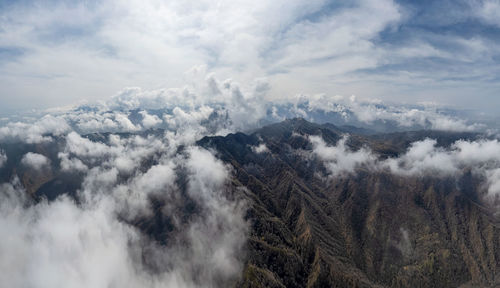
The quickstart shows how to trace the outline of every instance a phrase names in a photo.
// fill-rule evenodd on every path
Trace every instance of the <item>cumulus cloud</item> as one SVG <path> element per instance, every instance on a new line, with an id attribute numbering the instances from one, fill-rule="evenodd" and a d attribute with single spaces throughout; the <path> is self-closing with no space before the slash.
<path id="1" fill-rule="evenodd" d="M 84 138 L 75 132 L 72 132 L 67 135 L 66 140 L 66 144 L 65 151 L 80 157 L 93 159 L 97 158 L 102 159 L 109 155 L 118 153 L 118 151 L 112 149 L 111 147 L 99 142 L 94 142 L 86 138 Z"/>
<path id="2" fill-rule="evenodd" d="M 385 122 L 404 129 L 426 129 L 450 131 L 477 131 L 486 128 L 483 124 L 470 122 L 466 119 L 440 111 L 438 106 L 434 105 L 411 105 L 391 104 L 378 100 L 359 100 L 355 95 L 348 98 L 337 95 L 332 95 L 319 94 L 315 95 L 300 96 L 295 100 L 294 107 L 295 114 L 300 117 L 304 117 L 313 120 L 315 112 L 320 111 L 326 113 L 334 113 L 343 119 L 343 122 L 358 126 L 367 125 L 376 127 L 377 122 Z"/>
<path id="3" fill-rule="evenodd" d="M 148 111 L 144 111 L 144 110 L 139 113 L 141 114 L 143 118 L 142 120 L 142 124 L 144 128 L 149 129 L 154 127 L 162 123 L 162 121 L 159 117 L 155 115 L 151 115 L 146 112 Z"/>
<path id="4" fill-rule="evenodd" d="M 69 131 L 70 127 L 63 117 L 57 117 L 50 115 L 46 115 L 33 123 L 17 122 L 11 122 L 4 126 L 0 127 L 0 142 L 13 141 L 31 143 L 38 143 L 51 140 L 51 134 L 56 136 L 61 135 Z"/>
<path id="5" fill-rule="evenodd" d="M 241 83 L 247 83 L 258 77 L 266 77 L 271 84 L 269 93 L 273 99 L 288 97 L 297 93 L 362 94 L 392 100 L 429 100 L 438 95 L 449 103 L 475 104 L 473 94 L 488 100 L 495 93 L 494 76 L 498 74 L 498 46 L 488 29 L 498 26 L 499 1 L 460 1 L 460 5 L 432 4 L 383 0 L 359 0 L 333 5 L 325 0 L 265 1 L 200 1 L 188 4 L 178 0 L 165 2 L 108 0 L 90 4 L 51 2 L 33 5 L 29 2 L 10 3 L 1 10 L 2 42 L 6 55 L 2 61 L 0 82 L 5 90 L 5 103 L 18 106 L 23 102 L 30 106 L 74 103 L 76 99 L 92 97 L 96 101 L 132 84 L 149 89 L 164 83 L 169 87 L 179 87 L 175 93 L 186 96 L 186 104 L 190 101 L 189 91 L 183 90 L 187 71 L 200 66 L 225 78 L 231 77 Z M 136 98 L 127 95 L 137 93 L 140 88 L 127 88 L 118 98 L 120 106 L 130 110 L 139 105 Z M 159 99 L 169 99 L 170 89 L 161 89 L 161 97 L 146 97 L 148 109 L 156 109 Z M 474 37 L 462 32 L 467 20 L 480 27 Z M 454 33 L 446 33 L 438 28 L 447 25 Z M 208 85 L 213 95 L 222 89 Z M 423 20 L 429 25 L 412 25 Z"/>
<path id="6" fill-rule="evenodd" d="M 292 114 L 310 117 L 320 111 L 368 124 L 378 121 L 393 121 L 402 127 L 418 127 L 453 130 L 474 130 L 473 124 L 459 121 L 436 110 L 358 101 L 354 98 L 321 95 L 277 104 L 267 100 L 271 87 L 268 79 L 259 79 L 246 86 L 229 79 L 221 81 L 201 68 L 191 72 L 201 79 L 183 88 L 148 90 L 136 88 L 125 89 L 110 100 L 97 105 L 86 105 L 48 115 L 29 123 L 13 122 L 0 128 L 0 142 L 9 141 L 36 143 L 53 140 L 52 135 L 56 136 L 61 172 L 78 172 L 83 181 L 73 197 L 63 195 L 50 202 L 44 201 L 34 203 L 25 197 L 26 193 L 17 179 L 0 187 L 0 231 L 12 231 L 10 238 L 0 239 L 0 268 L 0 279 L 9 278 L 8 286 L 47 287 L 76 286 L 131 287 L 219 287 L 234 280 L 242 270 L 241 249 L 246 240 L 247 224 L 244 220 L 245 205 L 235 194 L 230 179 L 232 170 L 208 151 L 195 146 L 194 142 L 207 135 L 220 135 L 257 126 L 262 121 L 273 121 L 287 117 L 281 112 L 288 107 Z M 320 136 L 310 136 L 313 155 L 324 162 L 331 177 L 354 173 L 358 168 L 385 169 L 400 175 L 452 174 L 469 165 L 487 178 L 490 194 L 499 193 L 499 144 L 493 140 L 471 141 L 458 141 L 448 148 L 436 147 L 436 141 L 429 139 L 413 143 L 405 153 L 396 158 L 381 160 L 366 147 L 354 150 L 348 146 L 348 135 L 332 146 L 327 145 Z M 154 217 L 166 218 L 172 230 L 163 243 L 141 231 Z M 21 160 L 21 164 L 40 170 L 52 163 L 45 156 L 29 151 Z M 269 148 L 264 143 L 251 148 L 257 153 L 267 153 Z M 362 43 L 368 43 L 374 34 L 368 31 Z M 308 23 L 304 29 L 316 29 L 313 23 Z M 190 214 L 186 218 L 186 203 L 189 203 Z M 165 129 L 136 133 L 151 128 Z M 286 66 L 296 65 L 287 59 Z M 382 29 L 389 21 L 376 29 Z"/>
<path id="7" fill-rule="evenodd" d="M 263 143 L 262 143 L 257 146 L 252 146 L 252 150 L 256 153 L 258 154 L 265 153 L 269 152 L 269 150 L 267 146 Z"/>
<path id="8" fill-rule="evenodd" d="M 182 134 L 169 131 L 162 135 L 129 136 L 109 135 L 98 140 L 83 136 L 73 131 L 65 135 L 62 149 L 58 154 L 62 171 L 81 173 L 84 177 L 75 199 L 62 195 L 52 201 L 33 202 L 17 179 L 0 185 L 0 230 L 11 236 L 0 241 L 1 266 L 0 278 L 6 279 L 5 286 L 20 287 L 217 287 L 232 284 L 238 278 L 242 268 L 241 249 L 246 240 L 247 224 L 244 220 L 244 204 L 234 197 L 228 198 L 230 169 L 207 150 L 191 146 L 197 138 L 183 138 Z M 137 225 L 138 219 L 154 221 L 154 215 L 170 219 L 173 231 L 167 240 L 168 245 L 158 243 L 142 232 Z M 51 163 L 44 155 L 28 152 L 21 160 L 22 164 L 38 170 Z M 165 203 L 161 210 L 151 210 L 153 198 Z M 193 203 L 194 209 L 187 218 L 185 214 L 185 203 Z M 192 123 L 192 129 L 199 129 L 199 124 Z M 185 149 L 179 150 L 181 144 Z"/>
<path id="9" fill-rule="evenodd" d="M 122 129 L 122 131 L 132 132 L 141 130 L 142 129 L 138 126 L 133 124 L 131 120 L 128 117 L 128 115 L 121 113 L 115 113 L 114 118 L 115 116 L 115 120 Z"/>
<path id="10" fill-rule="evenodd" d="M 230 79 L 222 80 L 217 79 L 213 74 L 207 73 L 203 68 L 198 71 L 192 72 L 203 76 L 194 76 L 191 84 L 181 88 L 162 89 L 149 91 L 138 88 L 123 90 L 105 104 L 112 109 L 159 109 L 170 110 L 163 117 L 168 126 L 174 128 L 184 124 L 192 125 L 208 119 L 214 112 L 229 115 L 230 122 L 225 121 L 225 125 L 230 125 L 235 129 L 244 129 L 255 124 L 266 116 L 269 105 L 269 97 L 270 83 L 265 79 L 261 78 L 253 80 L 247 85 L 242 85 Z M 152 121 L 151 117 L 147 117 L 147 112 L 140 112 L 147 121 Z M 155 125 L 160 124 L 159 119 L 154 119 Z M 153 123 L 142 124 L 146 128 Z"/>
<path id="11" fill-rule="evenodd" d="M 436 104 L 414 105 L 391 104 L 378 100 L 360 100 L 356 97 L 345 97 L 337 95 L 319 94 L 302 94 L 275 102 L 269 95 L 271 84 L 267 79 L 258 79 L 247 85 L 242 85 L 230 79 L 220 80 L 213 74 L 201 69 L 195 73 L 202 75 L 194 76 L 191 84 L 182 88 L 161 89 L 157 90 L 127 89 L 119 93 L 96 111 L 71 113 L 67 116 L 78 130 L 85 133 L 110 131 L 115 132 L 135 131 L 139 129 L 138 124 L 129 122 L 131 116 L 125 112 L 110 112 L 110 110 L 131 111 L 141 108 L 142 126 L 146 129 L 156 127 L 176 130 L 186 125 L 190 126 L 189 131 L 196 126 L 202 134 L 209 132 L 213 134 L 229 130 L 244 130 L 257 127 L 263 121 L 277 121 L 293 117 L 302 117 L 313 121 L 330 122 L 341 125 L 347 124 L 375 129 L 381 131 L 389 131 L 396 128 L 402 130 L 427 129 L 453 131 L 481 131 L 487 128 L 484 124 L 474 122 L 458 116 L 461 110 L 444 109 Z M 157 116 L 158 110 L 163 111 L 163 120 Z M 208 125 L 212 125 L 209 130 L 203 131 Z M 121 125 L 117 120 L 121 118 Z M 154 114 L 148 112 L 155 110 Z M 216 123 L 217 118 L 220 122 Z"/>
<path id="12" fill-rule="evenodd" d="M 25 165 L 25 166 L 36 170 L 40 170 L 49 166 L 50 164 L 50 160 L 46 157 L 43 155 L 37 153 L 29 152 L 23 156 L 21 160 L 21 164 Z"/>
<path id="13" fill-rule="evenodd" d="M 427 139 L 410 144 L 410 147 L 406 153 L 397 158 L 390 158 L 380 163 L 380 167 L 387 168 L 393 173 L 405 175 L 421 175 L 442 176 L 460 176 L 462 171 L 469 169 L 479 176 L 484 177 L 487 192 L 489 196 L 496 197 L 500 192 L 500 144 L 497 139 L 489 140 L 484 139 L 473 141 L 459 140 L 455 142 L 449 147 L 437 147 L 435 140 L 430 139 Z"/>
<path id="14" fill-rule="evenodd" d="M 172 194 L 176 187 L 175 183 L 176 175 L 174 171 L 175 165 L 171 162 L 169 163 L 152 166 L 148 171 L 133 178 L 126 183 L 121 184 L 111 189 L 112 192 L 117 202 L 122 208 L 120 209 L 128 219 L 133 219 L 139 215 L 144 216 L 150 216 L 152 212 L 150 209 L 150 196 L 157 196 L 171 200 L 175 198 Z"/>
<path id="15" fill-rule="evenodd" d="M 488 195 L 495 196 L 500 193 L 500 142 L 496 139 L 490 140 L 486 139 L 472 140 L 457 140 L 448 147 L 439 147 L 436 140 L 429 138 L 411 143 L 406 152 L 396 157 L 384 159 L 379 159 L 376 154 L 369 149 L 364 147 L 353 152 L 346 144 L 349 136 L 345 136 L 337 142 L 335 146 L 328 146 L 320 136 L 310 136 L 309 139 L 312 144 L 312 154 L 322 160 L 331 177 L 335 177 L 350 173 L 355 173 L 358 168 L 363 167 L 372 171 L 385 171 L 402 176 L 460 177 L 464 171 L 470 170 L 477 175 L 484 178 Z"/>
<path id="16" fill-rule="evenodd" d="M 386 165 L 394 173 L 411 175 L 418 174 L 424 174 L 443 173 L 449 175 L 457 172 L 458 169 L 456 155 L 454 155 L 453 151 L 449 151 L 444 148 L 436 147 L 437 141 L 432 139 L 425 139 L 425 140 L 412 143 L 405 154 L 404 154 L 398 158 L 391 158 L 386 160 L 382 165 Z"/>
<path id="17" fill-rule="evenodd" d="M 10 236 L 0 242 L 0 250 L 4 256 L 0 261 L 5 285 L 13 287 L 29 286 L 35 287 L 106 287 L 117 285 L 125 287 L 152 286 L 147 276 L 134 266 L 133 256 L 128 249 L 129 241 L 134 241 L 139 235 L 132 229 L 114 219 L 104 207 L 96 207 L 91 210 L 82 209 L 65 196 L 51 203 L 42 203 L 24 208 L 25 203 L 13 201 L 6 202 L 4 197 L 2 203 L 0 226 L 1 231 L 8 232 Z"/>
<path id="18" fill-rule="evenodd" d="M 71 171 L 80 172 L 84 172 L 88 170 L 88 168 L 80 159 L 76 158 L 70 158 L 68 153 L 61 152 L 57 155 L 60 160 L 61 170 L 67 172 L 73 172 Z"/>
<path id="19" fill-rule="evenodd" d="M 363 147 L 354 152 L 345 144 L 349 137 L 345 136 L 338 141 L 335 146 L 328 146 L 320 136 L 310 136 L 309 139 L 313 146 L 312 152 L 320 159 L 324 161 L 326 167 L 329 171 L 331 177 L 339 176 L 344 173 L 353 173 L 358 168 L 364 165 L 371 165 L 375 162 L 376 158 L 369 149 Z"/>
<path id="20" fill-rule="evenodd" d="M 431 174 L 439 173 L 443 175 L 453 175 L 458 173 L 465 168 L 469 168 L 489 177 L 496 174 L 491 172 L 500 166 L 500 157 L 498 156 L 500 151 L 500 144 L 497 139 L 489 140 L 484 139 L 474 141 L 458 140 L 448 147 L 438 147 L 435 139 L 426 139 L 412 143 L 406 152 L 398 158 L 390 158 L 382 162 L 382 166 L 388 167 L 393 173 L 408 174 Z"/>
<path id="21" fill-rule="evenodd" d="M 325 94 L 302 94 L 275 102 L 269 94 L 272 86 L 268 79 L 260 78 L 243 85 L 231 79 L 222 80 L 201 68 L 195 72 L 191 83 L 181 88 L 146 90 L 138 88 L 127 88 L 105 102 L 81 105 L 73 109 L 60 110 L 31 122 L 11 122 L 0 128 L 0 142 L 15 141 L 34 143 L 51 140 L 50 135 L 63 135 L 73 130 L 81 135 L 99 132 L 110 132 L 114 133 L 133 132 L 155 128 L 166 129 L 183 134 L 186 138 L 201 137 L 208 135 L 222 135 L 234 131 L 244 131 L 258 127 L 263 123 L 279 121 L 287 118 L 302 117 L 315 122 L 331 122 L 338 125 L 352 125 L 382 131 L 426 129 L 454 131 L 484 131 L 487 127 L 458 116 L 461 111 L 450 109 L 443 109 L 435 105 L 412 105 L 390 104 L 380 101 L 369 101 L 356 98 Z"/>
<path id="22" fill-rule="evenodd" d="M 110 134 L 105 143 L 91 140 L 82 136 L 75 132 L 70 132 L 66 138 L 66 144 L 63 151 L 59 153 L 59 157 L 67 169 L 86 170 L 85 166 L 89 166 L 102 165 L 115 167 L 120 172 L 124 174 L 128 174 L 141 165 L 141 161 L 159 154 L 163 149 L 167 149 L 167 139 L 158 138 L 151 135 L 146 137 L 134 136 L 122 138 L 118 135 Z"/>

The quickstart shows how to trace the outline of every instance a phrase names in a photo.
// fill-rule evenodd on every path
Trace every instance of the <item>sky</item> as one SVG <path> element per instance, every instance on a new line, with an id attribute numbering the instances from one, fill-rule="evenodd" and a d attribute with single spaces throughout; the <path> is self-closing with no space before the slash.
<path id="1" fill-rule="evenodd" d="M 499 112 L 500 96 L 500 1 L 455 0 L 423 1 L 364 0 L 354 1 L 291 0 L 213 1 L 161 1 L 149 0 L 113 1 L 18 1 L 2 0 L 0 7 L 0 112 L 22 109 L 42 109 L 108 99 L 128 87 L 140 87 L 147 90 L 177 87 L 193 84 L 193 73 L 201 73 L 247 85 L 260 81 L 268 82 L 269 90 L 265 97 L 272 101 L 284 100 L 301 95 L 338 95 L 403 103 L 436 103 L 462 108 L 471 108 L 493 113 Z"/>
<path id="2" fill-rule="evenodd" d="M 309 140 L 312 150 L 290 150 L 298 157 L 321 160 L 326 174 L 312 173 L 317 177 L 335 177 L 353 174 L 360 168 L 376 173 L 389 172 L 399 177 L 461 177 L 473 170 L 487 196 L 500 197 L 500 132 L 497 117 L 486 123 L 465 120 L 466 112 L 446 108 L 474 109 L 498 115 L 500 100 L 500 1 L 455 0 L 427 1 L 359 0 L 342 1 L 306 0 L 232 0 L 168 1 L 140 0 L 66 1 L 0 0 L 0 175 L 13 176 L 0 186 L 0 234 L 11 237 L 0 237 L 0 279 L 8 279 L 8 287 L 218 287 L 239 277 L 245 264 L 242 257 L 251 225 L 245 214 L 252 203 L 238 197 L 247 188 L 234 186 L 234 170 L 196 142 L 204 137 L 251 130 L 264 124 L 300 116 L 312 122 L 335 121 L 380 132 L 426 129 L 461 132 L 484 132 L 484 139 L 459 140 L 444 148 L 429 137 L 409 144 L 407 151 L 393 157 L 380 157 L 366 146 L 352 152 L 346 134 L 333 147 L 318 136 L 294 135 Z M 82 180 L 74 196 L 62 195 L 50 201 L 32 201 L 28 188 L 22 185 L 31 174 L 34 179 L 58 179 L 59 175 Z M 170 217 L 175 234 L 162 246 L 130 223 L 139 223 L 156 212 Z M 257 154 L 275 153 L 259 138 L 259 145 L 249 147 Z M 150 200 L 160 198 L 166 205 L 159 210 Z M 186 203 L 195 208 L 185 217 Z"/>

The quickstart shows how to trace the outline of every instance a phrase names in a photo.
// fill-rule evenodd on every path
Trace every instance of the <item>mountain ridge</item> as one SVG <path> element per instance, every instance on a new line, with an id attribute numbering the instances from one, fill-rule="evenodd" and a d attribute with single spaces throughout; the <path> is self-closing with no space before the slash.
<path id="1" fill-rule="evenodd" d="M 363 166 L 357 167 L 354 173 L 330 177 L 323 162 L 312 155 L 311 137 L 319 136 L 330 148 L 345 140 L 346 149 L 353 151 L 368 149 L 380 160 L 401 156 L 414 142 L 431 138 L 436 140 L 437 147 L 447 147 L 458 140 L 475 140 L 485 137 L 478 133 L 431 131 L 416 131 L 381 134 L 359 133 L 357 128 L 311 123 L 299 117 L 260 128 L 247 134 L 239 132 L 220 136 L 207 136 L 196 142 L 197 146 L 210 150 L 231 169 L 228 197 L 242 199 L 246 204 L 245 218 L 249 225 L 248 238 L 241 258 L 245 266 L 240 279 L 231 285 L 238 287 L 454 287 L 464 285 L 491 287 L 499 284 L 498 273 L 500 265 L 500 230 L 495 212 L 483 200 L 482 180 L 469 169 L 460 172 L 460 176 L 420 175 L 396 175 L 385 170 L 373 170 Z M 9 155 L 7 164 L 0 169 L 3 179 L 7 180 L 17 175 L 29 194 L 39 201 L 51 201 L 64 193 L 78 200 L 75 194 L 80 187 L 82 176 L 75 172 L 61 172 L 57 151 L 65 145 L 64 139 L 55 137 L 54 143 L 17 145 L 12 143 L 0 145 Z M 161 245 L 166 245 L 175 238 L 174 220 L 161 211 L 168 203 L 153 196 L 150 200 L 153 212 L 152 216 L 140 217 L 130 222 L 136 227 Z M 40 153 L 50 159 L 50 167 L 37 172 L 18 166 L 21 156 L 28 152 Z M 197 206 L 182 192 L 180 201 L 184 201 L 180 222 L 189 221 L 190 215 L 197 212 Z M 99 133 L 82 136 L 89 141 L 107 143 L 110 134 Z M 154 157 L 143 160 L 140 169 L 145 171 L 159 160 Z M 185 179 L 181 177 L 176 183 L 182 191 L 186 189 Z M 153 130 L 140 135 L 163 134 L 163 130 Z M 119 136 L 127 138 L 135 135 L 128 133 Z"/>
<path id="2" fill-rule="evenodd" d="M 257 279 L 277 280 L 275 287 L 406 287 L 417 285 L 421 287 L 453 287 L 473 283 L 477 286 L 489 286 L 499 282 L 495 277 L 499 264 L 498 252 L 500 230 L 490 220 L 490 216 L 473 204 L 471 198 L 480 199 L 478 181 L 470 172 L 461 178 L 461 187 L 470 186 L 468 191 L 457 190 L 454 178 L 396 176 L 387 172 L 357 171 L 354 175 L 326 181 L 315 178 L 313 171 L 321 170 L 319 163 L 305 161 L 290 154 L 293 149 L 311 149 L 306 136 L 320 134 L 326 143 L 333 145 L 346 133 L 335 127 L 313 124 L 301 119 L 294 119 L 265 127 L 245 136 L 241 134 L 214 138 L 208 136 L 197 143 L 204 147 L 214 149 L 222 160 L 232 165 L 237 179 L 254 195 L 248 196 L 256 201 L 251 205 L 249 219 L 253 223 L 248 245 L 249 255 L 241 287 L 259 287 Z M 411 140 L 401 142 L 396 138 L 406 134 L 391 134 L 397 136 L 393 142 L 355 134 L 350 146 L 355 150 L 366 144 L 379 154 L 397 155 L 409 147 L 407 143 L 426 138 L 430 135 L 440 136 L 442 145 L 464 138 L 471 139 L 478 136 L 472 133 L 443 133 L 429 131 L 414 133 Z M 265 143 L 269 150 L 259 156 L 249 146 Z M 275 255 L 276 251 L 283 251 L 270 260 L 257 255 Z M 273 224 L 281 227 L 265 228 Z M 290 262 L 300 265 L 295 268 Z M 476 247 L 487 247 L 481 251 Z"/>

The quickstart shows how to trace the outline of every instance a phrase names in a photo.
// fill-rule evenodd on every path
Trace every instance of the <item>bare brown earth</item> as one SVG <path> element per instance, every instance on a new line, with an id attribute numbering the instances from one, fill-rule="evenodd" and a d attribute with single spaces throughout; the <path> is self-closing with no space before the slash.
<path id="1" fill-rule="evenodd" d="M 329 179 L 318 176 L 326 174 L 321 164 L 302 155 L 300 151 L 310 149 L 308 141 L 299 135 L 322 135 L 327 142 L 334 144 L 343 132 L 332 126 L 321 126 L 297 119 L 265 127 L 251 135 L 239 134 L 202 139 L 199 144 L 218 150 L 219 157 L 234 167 L 234 185 L 246 187 L 245 196 L 249 204 L 247 219 L 252 224 L 247 246 L 246 265 L 238 287 L 459 287 L 493 287 L 500 284 L 498 277 L 500 253 L 500 230 L 493 212 L 481 198 L 481 181 L 468 170 L 455 177 L 442 178 L 430 176 L 408 177 L 395 176 L 387 172 L 360 169 L 356 174 Z M 460 138 L 475 137 L 471 134 L 456 134 L 444 132 L 420 132 L 369 137 L 353 136 L 349 144 L 355 149 L 361 145 L 369 146 L 383 158 L 405 151 L 409 143 L 433 134 L 440 144 L 446 145 Z M 250 147 L 263 141 L 271 152 L 255 154 Z"/>
<path id="2" fill-rule="evenodd" d="M 484 181 L 467 169 L 453 177 L 424 176 L 402 177 L 385 172 L 361 168 L 354 174 L 328 178 L 327 171 L 321 162 L 309 156 L 311 147 L 306 135 L 321 135 L 328 144 L 334 145 L 344 132 L 352 134 L 347 144 L 354 150 L 364 146 L 371 148 L 381 158 L 394 157 L 403 153 L 411 142 L 429 137 L 437 140 L 438 145 L 447 146 L 459 139 L 476 139 L 477 134 L 435 131 L 420 131 L 364 136 L 349 128 L 314 124 L 301 119 L 294 119 L 265 127 L 249 134 L 238 133 L 220 137 L 205 137 L 197 143 L 216 152 L 217 156 L 232 167 L 232 196 L 244 199 L 247 204 L 246 218 L 250 226 L 248 238 L 241 258 L 245 265 L 240 280 L 229 284 L 237 287 L 500 287 L 499 271 L 500 255 L 500 231 L 494 209 L 483 199 Z M 16 175 L 35 198 L 53 199 L 62 193 L 73 195 L 81 183 L 81 175 L 65 174 L 60 172 L 57 154 L 65 144 L 62 138 L 51 143 L 40 145 L 24 145 L 12 144 L 1 146 L 10 156 L 0 175 L 2 181 L 7 181 Z M 162 214 L 162 199 L 151 199 L 155 212 L 152 218 L 137 219 L 134 224 L 161 244 L 167 244 L 177 231 L 168 215 Z M 17 164 L 27 150 L 42 154 L 51 159 L 50 169 L 35 173 L 22 168 Z M 189 220 L 190 214 L 196 213 L 196 206 L 186 197 L 181 219 Z M 256 154 L 252 147 L 264 142 L 270 151 Z M 106 141 L 105 135 L 88 135 L 94 141 Z M 155 162 L 143 162 L 145 170 Z"/>

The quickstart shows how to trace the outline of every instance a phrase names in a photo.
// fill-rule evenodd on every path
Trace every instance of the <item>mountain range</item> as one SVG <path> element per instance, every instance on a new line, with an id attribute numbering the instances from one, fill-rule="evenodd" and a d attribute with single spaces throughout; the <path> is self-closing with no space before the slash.
<path id="1" fill-rule="evenodd" d="M 500 266 L 500 233 L 495 206 L 485 198 L 484 179 L 474 171 L 474 167 L 464 167 L 452 176 L 435 173 L 399 174 L 385 169 L 375 168 L 363 162 L 354 165 L 353 170 L 334 173 L 314 151 L 313 137 L 320 137 L 327 148 L 345 143 L 344 154 L 370 150 L 370 159 L 378 162 L 401 157 L 418 141 L 434 139 L 437 149 L 447 149 L 457 141 L 474 141 L 487 137 L 479 133 L 423 130 L 389 133 L 380 133 L 363 128 L 312 123 L 298 117 L 243 133 L 204 137 L 196 142 L 197 146 L 210 151 L 230 169 L 231 175 L 224 197 L 244 203 L 244 219 L 248 224 L 247 237 L 239 258 L 243 264 L 240 276 L 219 281 L 220 286 L 250 287 L 493 287 L 500 284 L 498 273 Z M 0 168 L 0 179 L 4 182 L 17 177 L 33 201 L 51 201 L 65 193 L 79 202 L 77 195 L 84 177 L 80 172 L 62 171 L 58 155 L 66 141 L 64 137 L 55 137 L 52 142 L 34 144 L 2 143 L 0 147 L 8 157 L 7 163 Z M 165 213 L 163 208 L 169 204 L 159 196 L 148 197 L 154 214 L 123 220 L 129 222 L 160 245 L 169 245 L 186 222 L 202 208 L 185 193 L 180 199 L 184 205 L 175 218 Z M 50 160 L 50 169 L 32 169 L 19 164 L 27 152 L 42 154 Z M 95 133 L 83 137 L 97 143 L 109 142 L 109 133 Z M 157 160 L 152 156 L 140 163 L 140 170 L 147 171 Z M 180 177 L 176 183 L 184 191 L 187 184 L 185 177 Z M 158 129 L 140 133 L 161 135 L 164 131 Z M 121 133 L 122 138 L 133 137 L 134 133 Z M 181 153 L 184 148 L 181 144 L 176 152 Z"/>

